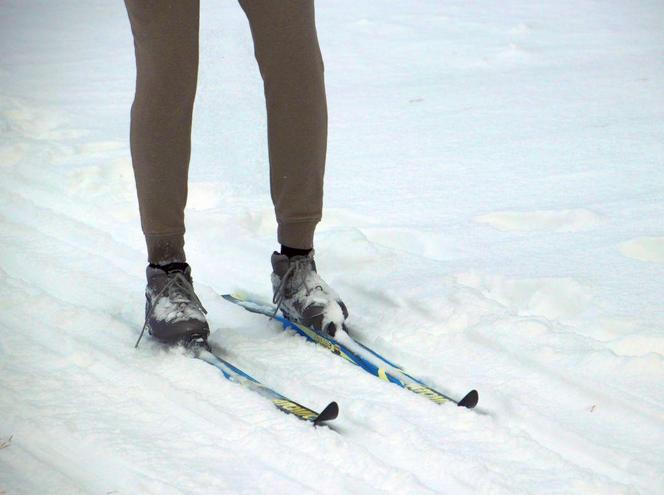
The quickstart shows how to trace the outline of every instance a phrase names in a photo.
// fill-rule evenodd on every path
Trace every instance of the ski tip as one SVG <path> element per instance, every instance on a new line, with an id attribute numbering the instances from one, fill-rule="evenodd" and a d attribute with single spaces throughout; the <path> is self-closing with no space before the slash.
<path id="1" fill-rule="evenodd" d="M 465 407 L 470 409 L 474 408 L 477 404 L 479 400 L 479 393 L 475 390 L 471 390 L 462 400 L 458 402 L 458 407 Z"/>
<path id="2" fill-rule="evenodd" d="M 338 417 L 339 407 L 337 403 L 333 401 L 327 405 L 314 421 L 314 425 L 317 426 L 322 424 L 328 421 L 332 421 Z"/>

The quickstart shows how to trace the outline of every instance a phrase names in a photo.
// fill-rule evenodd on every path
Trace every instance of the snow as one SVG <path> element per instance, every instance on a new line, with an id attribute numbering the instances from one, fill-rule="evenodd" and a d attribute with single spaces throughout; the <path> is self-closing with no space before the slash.
<path id="1" fill-rule="evenodd" d="M 324 220 L 315 237 L 319 272 L 348 303 L 351 327 L 362 341 L 456 398 L 475 387 L 481 394 L 476 412 L 434 404 L 373 377 L 266 320 L 223 301 L 217 294 L 245 289 L 270 298 L 270 261 L 276 230 L 269 194 L 263 96 L 246 19 L 236 2 L 202 2 L 201 65 L 195 116 L 187 225 L 187 250 L 198 294 L 209 313 L 213 341 L 235 363 L 280 392 L 316 409 L 335 399 L 342 408 L 334 429 L 311 427 L 276 410 L 268 401 L 222 378 L 216 369 L 145 339 L 138 350 L 132 348 L 142 325 L 145 258 L 128 148 L 128 119 L 135 78 L 131 34 L 122 2 L 6 1 L 0 5 L 0 250 L 0 446 L 0 493 L 447 493 L 664 494 L 664 13 L 660 0 L 449 2 L 318 1 L 318 34 L 326 66 L 330 127 Z"/>
<path id="2" fill-rule="evenodd" d="M 664 262 L 664 237 L 640 237 L 627 241 L 626 241 L 619 246 L 621 253 L 628 257 L 639 260 L 646 261 L 657 262 L 661 263 Z"/>
<path id="3" fill-rule="evenodd" d="M 502 231 L 523 231 L 544 230 L 554 232 L 573 232 L 592 228 L 602 221 L 602 217 L 591 211 L 584 209 L 574 210 L 546 211 L 518 212 L 494 212 L 475 218 L 478 222 L 488 224 Z"/>

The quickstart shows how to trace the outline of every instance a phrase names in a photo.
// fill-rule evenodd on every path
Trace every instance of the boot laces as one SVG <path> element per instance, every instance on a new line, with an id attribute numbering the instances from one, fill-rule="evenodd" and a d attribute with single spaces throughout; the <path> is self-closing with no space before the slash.
<path id="1" fill-rule="evenodd" d="M 149 320 L 153 315 L 156 303 L 161 296 L 167 292 L 169 301 L 183 305 L 191 304 L 205 315 L 207 311 L 203 306 L 200 300 L 195 293 L 192 285 L 181 271 L 176 271 L 167 274 L 169 280 L 149 303 L 149 308 L 147 312 L 144 324 L 135 346 L 137 348 L 141 340 L 148 325 Z"/>

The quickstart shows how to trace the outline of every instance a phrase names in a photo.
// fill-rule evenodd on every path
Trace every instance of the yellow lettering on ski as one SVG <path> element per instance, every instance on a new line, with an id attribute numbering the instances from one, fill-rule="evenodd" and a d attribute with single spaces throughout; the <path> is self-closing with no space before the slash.
<path id="1" fill-rule="evenodd" d="M 308 420 L 317 418 L 317 414 L 310 410 L 291 401 L 284 399 L 274 399 L 273 402 L 279 409 L 286 411 L 299 417 Z"/>
<path id="2" fill-rule="evenodd" d="M 407 388 L 416 394 L 421 395 L 436 403 L 440 404 L 444 403 L 448 401 L 448 399 L 431 389 L 420 385 L 408 384 Z"/>

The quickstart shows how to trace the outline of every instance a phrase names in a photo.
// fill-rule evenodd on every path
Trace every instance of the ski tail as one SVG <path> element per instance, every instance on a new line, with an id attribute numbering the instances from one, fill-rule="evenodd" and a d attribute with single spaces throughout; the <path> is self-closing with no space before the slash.
<path id="1" fill-rule="evenodd" d="M 339 412 L 339 408 L 336 402 L 331 402 L 319 413 L 284 397 L 282 398 L 273 398 L 272 402 L 276 408 L 288 414 L 292 414 L 302 420 L 308 421 L 312 423 L 316 426 L 322 425 L 326 422 L 331 421 L 337 418 Z"/>
<path id="2" fill-rule="evenodd" d="M 479 399 L 479 395 L 477 391 L 473 389 L 462 399 L 458 403 L 458 407 L 465 407 L 469 409 L 473 409 L 478 403 Z"/>
<path id="3" fill-rule="evenodd" d="M 317 426 L 326 422 L 331 421 L 337 418 L 339 413 L 339 407 L 337 403 L 333 401 L 328 404 L 313 422 Z"/>

